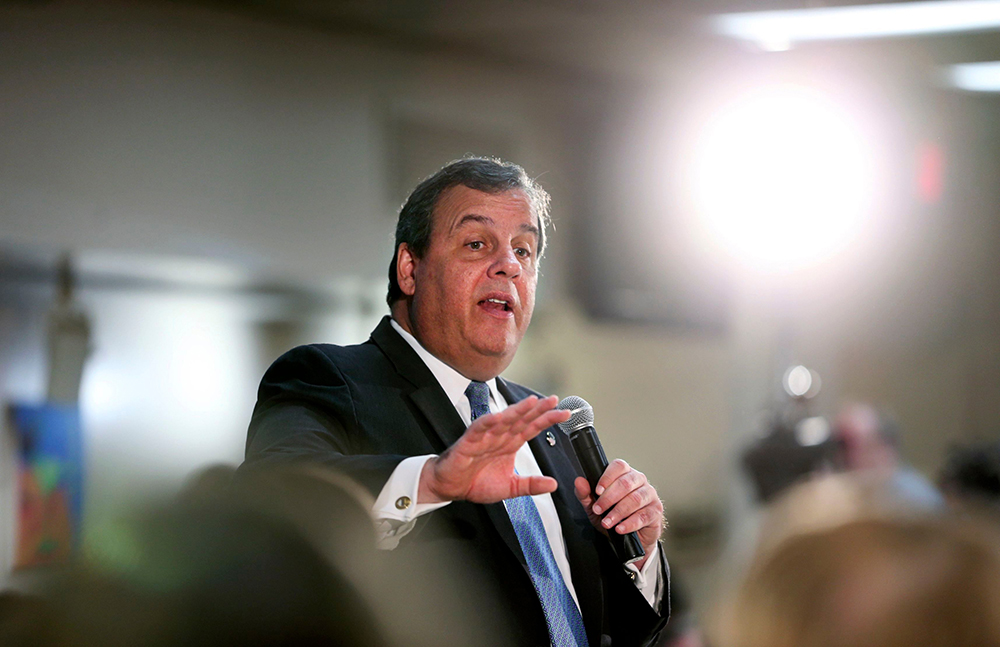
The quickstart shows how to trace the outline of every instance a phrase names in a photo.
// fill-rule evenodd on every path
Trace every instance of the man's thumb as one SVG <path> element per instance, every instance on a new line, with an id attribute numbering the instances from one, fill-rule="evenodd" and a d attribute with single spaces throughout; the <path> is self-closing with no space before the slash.
<path id="1" fill-rule="evenodd" d="M 577 497 L 584 506 L 589 509 L 589 505 L 592 503 L 590 486 L 586 479 L 582 477 L 577 477 L 574 482 L 574 489 Z"/>
<path id="2" fill-rule="evenodd" d="M 558 488 L 558 483 L 554 478 L 545 476 L 531 476 L 529 477 L 521 477 L 517 484 L 518 496 L 531 495 L 539 495 L 553 492 Z"/>

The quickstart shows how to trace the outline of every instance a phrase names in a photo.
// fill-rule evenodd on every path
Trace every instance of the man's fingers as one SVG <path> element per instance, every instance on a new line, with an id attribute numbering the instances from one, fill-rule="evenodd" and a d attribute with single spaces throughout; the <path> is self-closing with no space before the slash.
<path id="1" fill-rule="evenodd" d="M 532 396 L 534 401 L 533 405 L 511 419 L 511 428 L 515 434 L 522 432 L 524 428 L 540 416 L 554 408 L 550 397 L 539 399 Z"/>
<path id="2" fill-rule="evenodd" d="M 631 470 L 631 468 L 623 459 L 615 459 L 609 465 L 599 480 L 595 488 L 595 492 L 598 496 L 602 495 L 609 486 L 616 480 Z"/>
<path id="3" fill-rule="evenodd" d="M 488 426 L 481 430 L 500 436 L 515 437 L 522 443 L 536 436 L 541 430 L 568 419 L 570 413 L 566 411 L 555 409 L 559 399 L 555 396 L 540 399 L 535 396 L 531 396 L 509 407 L 499 414 L 494 414 Z"/>
<path id="4" fill-rule="evenodd" d="M 587 510 L 593 524 L 606 532 L 614 532 L 619 535 L 631 532 L 640 532 L 640 540 L 647 549 L 661 536 L 663 520 L 663 506 L 652 485 L 648 484 L 642 476 L 643 485 L 627 494 L 606 515 L 602 520 L 595 510 L 593 494 L 586 479 L 579 477 L 574 480 L 575 494 Z"/>
<path id="5" fill-rule="evenodd" d="M 648 526 L 661 526 L 663 514 L 662 507 L 655 504 L 650 504 L 638 510 L 619 523 L 614 528 L 614 532 L 621 534 L 640 531 Z"/>
<path id="6" fill-rule="evenodd" d="M 508 434 L 526 418 L 533 418 L 537 416 L 536 410 L 543 411 L 547 408 L 545 404 L 545 400 L 541 400 L 536 396 L 532 395 L 508 407 L 502 412 L 495 415 L 494 433 L 503 434 Z"/>
<path id="7" fill-rule="evenodd" d="M 554 478 L 545 476 L 531 476 L 527 477 L 517 477 L 514 484 L 515 496 L 536 495 L 554 492 L 557 488 L 558 484 Z"/>
<path id="8" fill-rule="evenodd" d="M 537 405 L 538 400 L 537 396 L 532 395 L 508 407 L 503 412 L 486 414 L 476 419 L 468 429 L 466 433 L 471 432 L 475 435 L 481 435 L 488 431 L 501 432 L 529 412 Z"/>
<path id="9" fill-rule="evenodd" d="M 549 419 L 561 420 L 565 414 L 561 410 L 555 409 L 559 399 L 555 396 L 550 396 L 546 398 L 538 399 L 533 406 L 521 415 L 514 421 L 512 426 L 517 433 L 524 433 L 528 427 L 539 424 L 539 419 L 545 417 Z M 555 423 L 550 423 L 544 426 L 550 426 Z"/>
<path id="10" fill-rule="evenodd" d="M 532 439 L 536 436 L 543 430 L 563 421 L 567 420 L 570 414 L 568 411 L 555 409 L 544 412 L 532 420 L 520 430 L 519 437 L 522 442 Z"/>
<path id="11" fill-rule="evenodd" d="M 624 473 L 607 486 L 603 493 L 598 497 L 595 503 L 595 512 L 599 514 L 617 505 L 631 493 L 641 488 L 647 484 L 647 479 L 642 472 L 629 468 L 628 472 Z M 611 465 L 605 473 L 606 475 L 611 469 Z"/>
<path id="12" fill-rule="evenodd" d="M 528 414 L 539 405 L 540 399 L 536 396 L 532 395 L 508 407 L 502 412 L 497 415 L 498 424 L 506 425 L 510 425 Z"/>
<path id="13" fill-rule="evenodd" d="M 659 501 L 654 488 L 647 484 L 640 488 L 632 491 L 618 502 L 604 517 L 602 521 L 602 526 L 607 529 L 614 527 L 648 505 L 658 505 Z"/>

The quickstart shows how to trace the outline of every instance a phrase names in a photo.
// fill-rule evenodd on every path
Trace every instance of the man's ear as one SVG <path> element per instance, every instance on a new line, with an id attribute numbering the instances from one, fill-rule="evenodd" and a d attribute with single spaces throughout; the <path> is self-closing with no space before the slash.
<path id="1" fill-rule="evenodd" d="M 416 284 L 415 271 L 418 259 L 414 255 L 409 248 L 407 243 L 403 242 L 399 246 L 397 253 L 396 271 L 397 279 L 400 289 L 405 296 L 413 296 Z"/>

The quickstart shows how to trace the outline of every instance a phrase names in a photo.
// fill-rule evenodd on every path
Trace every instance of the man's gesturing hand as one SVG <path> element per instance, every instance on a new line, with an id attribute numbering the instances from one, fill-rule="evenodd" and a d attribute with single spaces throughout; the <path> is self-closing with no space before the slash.
<path id="1" fill-rule="evenodd" d="M 577 496 L 587 511 L 593 525 L 602 531 L 623 534 L 636 531 L 648 557 L 661 535 L 663 520 L 663 506 L 655 489 L 647 480 L 644 474 L 634 469 L 621 459 L 612 461 L 599 480 L 596 489 L 598 496 L 595 500 L 586 479 L 578 477 L 574 484 Z M 641 569 L 645 559 L 635 564 Z M 603 520 L 599 515 L 609 510 Z"/>
<path id="2" fill-rule="evenodd" d="M 558 402 L 556 395 L 541 399 L 530 396 L 499 413 L 485 415 L 475 420 L 461 437 L 438 457 L 430 459 L 425 463 L 420 479 L 418 501 L 422 503 L 432 503 L 455 500 L 466 500 L 478 503 L 492 503 L 517 496 L 549 493 L 557 488 L 556 479 L 543 476 L 520 476 L 514 473 L 514 460 L 517 450 L 526 442 L 551 425 L 568 420 L 571 412 L 554 408 Z"/>

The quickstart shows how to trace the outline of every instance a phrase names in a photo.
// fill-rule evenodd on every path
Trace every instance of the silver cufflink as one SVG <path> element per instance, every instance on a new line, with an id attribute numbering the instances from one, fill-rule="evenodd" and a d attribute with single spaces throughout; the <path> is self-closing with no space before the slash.
<path id="1" fill-rule="evenodd" d="M 549 445 L 551 446 L 555 446 L 556 442 L 555 434 L 551 431 L 547 431 L 546 434 L 546 439 Z"/>

